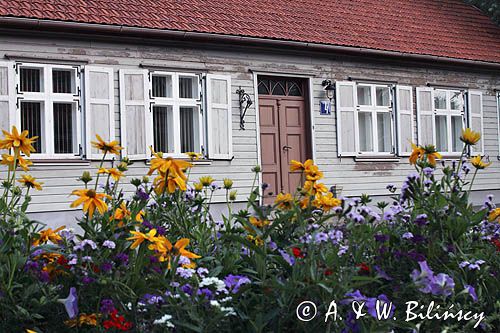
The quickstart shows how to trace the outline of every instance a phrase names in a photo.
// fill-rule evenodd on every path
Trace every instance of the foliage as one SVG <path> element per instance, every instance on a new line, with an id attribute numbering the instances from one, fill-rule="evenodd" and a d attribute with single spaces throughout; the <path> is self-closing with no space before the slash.
<path id="1" fill-rule="evenodd" d="M 486 14 L 492 18 L 495 23 L 500 24 L 500 3 L 496 0 L 465 0 L 466 3 L 476 6 Z"/>
<path id="2" fill-rule="evenodd" d="M 75 191 L 74 207 L 82 206 L 85 216 L 77 222 L 84 232 L 77 234 L 68 229 L 45 229 L 25 216 L 29 195 L 14 185 L 17 164 L 13 165 L 4 186 L 5 192 L 0 203 L 4 217 L 1 222 L 1 264 L 0 331 L 67 332 L 73 330 L 82 332 L 126 331 L 149 332 L 276 332 L 325 331 L 329 332 L 446 331 L 474 331 L 475 321 L 392 320 L 392 316 L 404 318 L 405 301 L 416 301 L 424 305 L 434 301 L 436 305 L 485 313 L 479 330 L 492 333 L 500 323 L 500 284 L 498 278 L 500 263 L 500 212 L 489 197 L 482 208 L 475 209 L 468 200 L 476 173 L 489 166 L 481 157 L 470 160 L 465 155 L 481 136 L 465 129 L 461 139 L 465 144 L 461 159 L 446 165 L 432 146 L 415 146 L 410 161 L 416 167 L 398 190 L 393 184 L 387 187 L 393 194 L 392 202 L 370 206 L 371 199 L 365 195 L 359 198 L 335 198 L 320 181 L 324 175 L 312 161 L 292 161 L 292 170 L 302 175 L 301 185 L 294 194 L 281 192 L 273 205 L 259 206 L 261 189 L 255 186 L 261 168 L 254 167 L 254 185 L 245 210 L 235 211 L 233 181 L 225 178 L 220 186 L 209 176 L 190 181 L 191 162 L 166 158 L 155 151 L 148 176 L 131 180 L 136 194 L 128 199 L 118 185 L 132 163 L 124 158 L 117 166 L 102 159 L 95 180 L 87 171 L 80 179 L 84 188 Z M 228 214 L 217 220 L 211 213 L 212 198 L 217 191 L 225 191 Z M 317 304 L 318 317 L 308 322 L 297 320 L 296 308 L 305 300 Z M 376 300 L 384 304 L 392 303 L 397 307 L 388 320 L 375 320 Z M 95 145 L 106 154 L 119 154 L 120 148 L 116 142 L 106 143 L 99 138 Z M 351 301 L 365 301 L 367 316 L 354 321 Z M 331 300 L 338 302 L 340 319 L 324 321 Z M 14 150 L 14 162 L 21 156 L 18 147 L 2 147 Z M 192 152 L 191 161 L 199 157 Z"/>

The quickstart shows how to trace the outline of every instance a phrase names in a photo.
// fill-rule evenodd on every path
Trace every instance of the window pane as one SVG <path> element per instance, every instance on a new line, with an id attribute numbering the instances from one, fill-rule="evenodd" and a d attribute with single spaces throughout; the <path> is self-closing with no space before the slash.
<path id="1" fill-rule="evenodd" d="M 152 95 L 153 97 L 157 97 L 172 98 L 172 78 L 170 75 L 166 76 L 153 75 L 152 80 Z"/>
<path id="2" fill-rule="evenodd" d="M 268 95 L 270 94 L 269 85 L 269 80 L 267 79 L 259 79 L 258 88 L 258 93 L 261 94 Z"/>
<path id="3" fill-rule="evenodd" d="M 372 114 L 367 112 L 359 112 L 358 115 L 359 128 L 360 144 L 360 150 L 363 152 L 369 152 L 373 151 L 373 144 L 372 140 L 373 136 L 372 125 Z"/>
<path id="4" fill-rule="evenodd" d="M 447 152 L 448 150 L 448 145 L 447 138 L 448 140 L 447 131 L 447 121 L 446 116 L 437 116 L 435 117 L 436 127 L 436 149 L 441 152 Z"/>
<path id="5" fill-rule="evenodd" d="M 75 93 L 76 91 L 75 87 L 74 72 L 73 70 L 54 69 L 52 72 L 52 84 L 54 93 Z"/>
<path id="6" fill-rule="evenodd" d="M 28 130 L 30 137 L 38 136 L 38 139 L 32 144 L 35 149 L 35 153 L 43 153 L 42 147 L 42 143 L 44 139 L 42 130 L 43 126 L 43 118 L 42 114 L 43 110 L 41 102 L 21 102 L 21 126 L 22 130 Z"/>
<path id="7" fill-rule="evenodd" d="M 153 118 L 154 140 L 154 148 L 156 152 L 174 153 L 173 123 L 173 115 L 172 106 L 153 106 Z"/>
<path id="8" fill-rule="evenodd" d="M 461 133 L 462 129 L 462 117 L 460 116 L 454 116 L 451 118 L 452 144 L 452 148 L 454 152 L 461 152 L 463 148 L 463 144 L 460 140 Z"/>
<path id="9" fill-rule="evenodd" d="M 285 90 L 285 88 L 286 82 L 282 80 L 278 80 L 278 81 L 271 80 L 270 82 L 272 91 L 271 94 L 273 95 L 277 95 L 282 96 L 286 95 Z"/>
<path id="10" fill-rule="evenodd" d="M 446 109 L 446 91 L 435 91 L 434 96 L 434 100 L 435 108 L 438 109 Z"/>
<path id="11" fill-rule="evenodd" d="M 54 153 L 59 154 L 66 153 L 66 154 L 74 152 L 74 144 L 73 139 L 75 131 L 74 112 L 74 105 L 71 103 L 53 103 L 53 113 L 54 117 L 53 121 L 54 127 Z"/>
<path id="12" fill-rule="evenodd" d="M 378 152 L 392 152 L 391 133 L 391 115 L 387 112 L 382 113 L 377 113 L 377 120 L 378 142 Z"/>
<path id="13" fill-rule="evenodd" d="M 179 79 L 179 97 L 182 98 L 198 99 L 198 81 L 197 77 L 185 76 L 186 77 L 180 76 Z"/>
<path id="14" fill-rule="evenodd" d="M 371 87 L 369 86 L 359 86 L 358 84 L 357 89 L 358 106 L 359 105 L 372 105 L 371 98 Z"/>
<path id="15" fill-rule="evenodd" d="M 459 92 L 452 92 L 450 102 L 452 111 L 453 110 L 457 110 L 462 111 L 463 109 L 463 101 L 462 94 Z"/>
<path id="16" fill-rule="evenodd" d="M 199 129 L 199 125 L 198 108 L 194 107 L 180 107 L 180 121 L 181 149 L 181 153 L 190 152 L 200 152 Z"/>
<path id="17" fill-rule="evenodd" d="M 22 92 L 43 92 L 42 86 L 43 88 L 42 79 L 42 69 L 38 68 L 20 68 L 20 88 Z"/>
<path id="18" fill-rule="evenodd" d="M 390 91 L 388 87 L 376 87 L 376 100 L 377 106 L 389 106 L 390 104 Z"/>

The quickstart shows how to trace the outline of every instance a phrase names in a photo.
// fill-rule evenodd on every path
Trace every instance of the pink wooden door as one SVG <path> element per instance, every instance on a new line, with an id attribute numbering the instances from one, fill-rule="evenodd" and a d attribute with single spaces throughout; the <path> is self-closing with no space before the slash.
<path id="1" fill-rule="evenodd" d="M 300 184 L 301 178 L 300 172 L 290 172 L 290 160 L 304 161 L 308 156 L 307 128 L 308 128 L 307 114 L 305 106 L 305 101 L 303 96 L 278 96 L 259 94 L 260 145 L 261 149 L 262 181 L 270 186 L 264 193 L 264 203 L 272 203 L 279 192 L 294 192 Z"/>

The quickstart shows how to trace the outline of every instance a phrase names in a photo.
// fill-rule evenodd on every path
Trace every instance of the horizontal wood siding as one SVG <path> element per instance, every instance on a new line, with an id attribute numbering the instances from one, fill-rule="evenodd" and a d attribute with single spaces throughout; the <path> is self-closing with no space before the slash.
<path id="1" fill-rule="evenodd" d="M 402 66 L 378 62 L 366 62 L 345 57 L 318 55 L 288 55 L 280 53 L 270 53 L 233 49 L 203 49 L 198 46 L 193 47 L 136 45 L 73 39 L 69 40 L 52 38 L 32 38 L 2 34 L 0 38 L 0 59 L 6 54 L 15 54 L 20 56 L 61 59 L 73 61 L 84 61 L 96 66 L 109 66 L 114 68 L 115 134 L 120 141 L 120 116 L 118 70 L 123 68 L 138 69 L 141 63 L 179 69 L 200 69 L 205 73 L 231 75 L 233 143 L 234 160 L 230 161 L 215 161 L 210 165 L 198 165 L 191 171 L 191 180 L 203 175 L 212 175 L 220 185 L 223 178 L 232 178 L 238 193 L 238 199 L 243 200 L 248 196 L 253 180 L 250 170 L 258 162 L 256 107 L 250 107 L 245 118 L 245 131 L 239 130 L 239 105 L 236 90 L 241 86 L 255 102 L 253 74 L 249 71 L 299 73 L 312 77 L 312 90 L 315 152 L 316 161 L 324 172 L 326 186 L 337 185 L 342 186 L 344 195 L 359 195 L 363 193 L 378 195 L 389 194 L 385 187 L 389 183 L 400 184 L 407 173 L 413 169 L 408 163 L 407 158 L 401 158 L 399 162 L 357 162 L 352 158 L 337 158 L 335 111 L 330 115 L 319 115 L 319 102 L 326 99 L 321 83 L 324 79 L 345 80 L 350 76 L 360 78 L 397 81 L 402 85 L 423 86 L 428 82 L 483 90 L 485 153 L 491 156 L 493 164 L 486 172 L 480 172 L 477 178 L 475 189 L 480 190 L 500 189 L 500 164 L 497 160 L 498 150 L 498 121 L 493 87 L 500 87 L 500 74 L 440 69 L 429 67 Z M 33 166 L 31 173 L 45 183 L 43 191 L 34 193 L 31 211 L 44 211 L 67 210 L 72 199 L 69 192 L 83 185 L 75 180 L 86 170 L 95 172 L 98 162 L 79 165 Z M 122 182 L 127 183 L 134 177 L 142 177 L 149 168 L 142 160 L 133 164 Z M 132 195 L 133 185 L 126 184 L 122 187 L 128 195 Z M 215 196 L 214 201 L 224 201 L 224 194 L 222 190 Z M 5 177 L 6 173 L 4 167 L 0 172 L 0 177 Z"/>

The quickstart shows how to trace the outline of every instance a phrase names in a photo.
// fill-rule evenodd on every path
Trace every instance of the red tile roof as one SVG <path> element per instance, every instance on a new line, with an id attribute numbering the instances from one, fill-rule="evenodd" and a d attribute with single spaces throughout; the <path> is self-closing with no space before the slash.
<path id="1" fill-rule="evenodd" d="M 0 0 L 0 16 L 18 17 L 161 29 L 234 35 L 355 47 L 500 63 L 500 27 L 479 11 L 460 0 L 294 0 L 290 1 L 276 0 L 17 0 Z"/>

